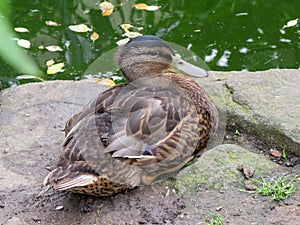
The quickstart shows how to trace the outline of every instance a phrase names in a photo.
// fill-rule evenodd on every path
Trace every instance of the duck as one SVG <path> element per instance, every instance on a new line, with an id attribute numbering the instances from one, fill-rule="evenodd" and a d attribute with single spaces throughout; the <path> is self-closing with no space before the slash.
<path id="1" fill-rule="evenodd" d="M 114 86 L 101 93 L 80 111 L 67 121 L 65 127 L 65 136 L 57 166 L 44 178 L 44 185 L 58 191 L 68 191 L 81 194 L 104 197 L 109 196 L 143 185 L 150 185 L 155 182 L 168 178 L 177 172 L 206 149 L 207 144 L 214 134 L 218 126 L 218 111 L 212 100 L 202 87 L 190 76 L 171 70 L 172 62 L 176 61 L 178 65 L 185 67 L 190 64 L 176 60 L 176 55 L 167 42 L 156 36 L 148 35 L 142 35 L 131 39 L 125 44 L 119 48 L 115 58 L 120 70 L 128 82 Z M 198 76 L 207 76 L 207 72 Z"/>

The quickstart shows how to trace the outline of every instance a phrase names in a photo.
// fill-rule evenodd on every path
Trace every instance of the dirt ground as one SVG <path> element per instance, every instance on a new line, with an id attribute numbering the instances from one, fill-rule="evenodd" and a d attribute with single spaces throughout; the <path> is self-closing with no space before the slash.
<path id="1" fill-rule="evenodd" d="M 184 196 L 178 195 L 172 185 L 172 178 L 168 182 L 164 182 L 150 186 L 143 186 L 115 196 L 103 198 L 88 197 L 66 192 L 56 192 L 50 190 L 43 194 L 39 193 L 42 191 L 42 185 L 34 186 L 29 190 L 26 188 L 18 188 L 14 189 L 8 193 L 0 193 L 0 211 L 1 225 L 12 224 L 16 225 L 21 224 L 46 224 L 77 225 L 110 224 L 210 224 L 205 222 L 205 217 L 208 217 L 209 213 L 217 213 L 223 217 L 223 224 L 274 224 L 278 225 L 295 224 L 300 224 L 300 192 L 299 187 L 296 193 L 286 200 L 278 202 L 268 200 L 268 197 L 234 190 L 235 191 L 201 190 L 191 196 Z M 268 153 L 272 147 L 264 144 L 255 138 L 247 135 L 234 135 L 234 129 L 229 129 L 224 142 L 237 144 L 270 157 L 270 160 L 278 160 L 286 172 L 295 175 L 300 172 L 300 158 L 288 154 L 289 163 L 283 163 L 275 157 Z M 36 176 L 46 175 L 44 171 L 34 171 Z M 36 161 L 43 161 L 43 155 L 39 155 Z"/>

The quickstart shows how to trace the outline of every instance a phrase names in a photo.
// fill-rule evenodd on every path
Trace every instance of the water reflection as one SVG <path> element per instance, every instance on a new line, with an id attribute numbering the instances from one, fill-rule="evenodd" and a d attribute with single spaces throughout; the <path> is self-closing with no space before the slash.
<path id="1" fill-rule="evenodd" d="M 278 0 L 269 1 L 265 0 L 238 1 L 232 0 L 228 1 L 206 0 L 195 2 L 187 0 L 177 0 L 171 1 L 163 0 L 153 1 L 147 0 L 143 2 L 162 6 L 159 10 L 152 12 L 134 9 L 132 5 L 139 2 L 135 0 L 111 0 L 115 7 L 114 13 L 107 17 L 103 17 L 99 9 L 99 2 L 92 0 L 59 0 L 54 2 L 49 0 L 42 1 L 34 0 L 26 1 L 12 1 L 12 22 L 14 27 L 25 27 L 29 29 L 30 33 L 17 34 L 19 38 L 23 38 L 31 41 L 32 45 L 31 49 L 25 51 L 33 57 L 42 70 L 46 71 L 45 61 L 53 58 L 57 63 L 65 62 L 65 72 L 52 75 L 45 75 L 45 79 L 82 79 L 84 73 L 91 64 L 104 53 L 116 47 L 116 41 L 122 38 L 123 31 L 119 25 L 128 23 L 145 29 L 140 33 L 157 35 L 167 41 L 189 48 L 204 60 L 212 70 L 264 70 L 272 68 L 300 68 L 299 24 L 292 27 L 283 28 L 287 22 L 299 17 L 300 0 L 292 0 L 288 3 Z M 20 83 L 14 78 L 19 75 L 0 59 L 0 70 L 4 87 Z M 76 33 L 68 29 L 68 25 L 85 23 L 101 36 L 94 44 L 90 39 L 91 32 L 85 33 Z M 63 48 L 63 52 L 52 52 L 38 49 L 40 45 L 46 46 L 55 44 Z M 45 25 L 45 20 L 54 20 L 62 25 L 58 27 L 52 27 Z"/>

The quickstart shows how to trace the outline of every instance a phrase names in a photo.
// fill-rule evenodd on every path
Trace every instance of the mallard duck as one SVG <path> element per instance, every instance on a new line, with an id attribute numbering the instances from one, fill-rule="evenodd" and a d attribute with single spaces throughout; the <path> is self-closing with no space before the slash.
<path id="1" fill-rule="evenodd" d="M 207 93 L 191 78 L 185 75 L 168 71 L 175 56 L 173 51 L 166 42 L 156 36 L 144 35 L 132 39 L 118 50 L 116 60 L 128 83 L 115 86 L 101 93 L 80 112 L 67 121 L 65 129 L 65 138 L 63 142 L 61 155 L 56 169 L 50 172 L 44 180 L 44 185 L 50 185 L 56 190 L 66 190 L 78 193 L 99 196 L 107 196 L 145 184 L 150 184 L 171 175 L 180 169 L 206 147 L 208 141 L 216 129 L 218 122 L 218 116 L 216 108 Z M 181 62 L 177 64 L 185 64 Z"/>

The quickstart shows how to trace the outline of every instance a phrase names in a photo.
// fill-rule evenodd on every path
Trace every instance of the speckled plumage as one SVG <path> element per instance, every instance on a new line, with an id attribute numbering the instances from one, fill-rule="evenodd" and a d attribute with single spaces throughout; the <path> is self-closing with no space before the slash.
<path id="1" fill-rule="evenodd" d="M 44 185 L 52 185 L 55 190 L 66 190 L 79 193 L 100 196 L 107 196 L 144 184 L 150 184 L 179 170 L 199 152 L 205 148 L 209 139 L 216 128 L 218 123 L 218 117 L 217 110 L 207 94 L 193 79 L 181 74 L 165 72 L 170 66 L 174 54 L 167 44 L 157 37 L 147 35 L 133 39 L 119 50 L 116 60 L 129 83 L 115 86 L 99 94 L 97 98 L 89 103 L 83 110 L 68 120 L 65 129 L 66 134 L 57 168 L 50 172 L 44 181 Z"/>

